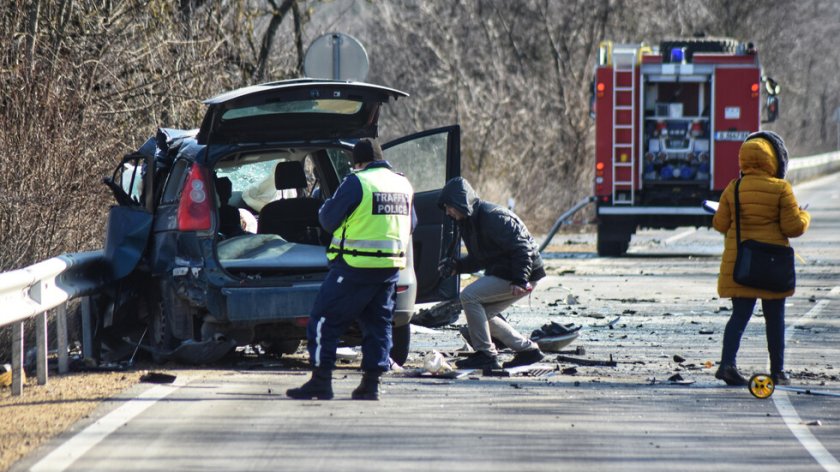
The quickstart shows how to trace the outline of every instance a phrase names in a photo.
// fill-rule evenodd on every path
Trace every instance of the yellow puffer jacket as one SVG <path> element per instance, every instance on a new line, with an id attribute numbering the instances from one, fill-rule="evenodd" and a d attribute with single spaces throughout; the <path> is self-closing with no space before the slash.
<path id="1" fill-rule="evenodd" d="M 810 221 L 810 213 L 800 209 L 789 182 L 773 176 L 778 175 L 779 165 L 774 148 L 766 139 L 757 138 L 745 141 L 739 152 L 739 164 L 743 176 L 739 195 L 742 240 L 751 239 L 767 243 L 789 246 L 788 238 L 801 236 L 808 228 Z M 773 292 L 739 285 L 733 279 L 733 269 L 737 254 L 734 192 L 736 181 L 732 180 L 721 195 L 719 207 L 713 219 L 714 228 L 725 235 L 725 243 L 718 281 L 718 293 L 720 297 L 779 299 L 793 295 L 794 289 L 787 292 Z"/>

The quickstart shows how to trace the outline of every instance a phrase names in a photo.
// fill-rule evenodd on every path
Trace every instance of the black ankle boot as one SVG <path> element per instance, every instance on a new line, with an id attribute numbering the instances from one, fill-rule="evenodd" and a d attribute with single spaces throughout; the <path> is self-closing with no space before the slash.
<path id="1" fill-rule="evenodd" d="M 381 372 L 377 371 L 365 371 L 362 378 L 361 382 L 357 388 L 352 391 L 351 398 L 354 400 L 379 400 L 379 389 Z"/>
<path id="2" fill-rule="evenodd" d="M 719 368 L 715 374 L 715 378 L 722 380 L 729 386 L 744 386 L 748 383 L 747 379 L 742 376 L 735 365 L 727 364 L 721 364 Z"/>
<path id="3" fill-rule="evenodd" d="M 315 398 L 321 400 L 329 400 L 333 398 L 333 392 L 331 384 L 331 380 L 332 370 L 319 368 L 314 370 L 311 379 L 298 388 L 289 389 L 285 392 L 287 396 L 294 399 L 311 399 Z"/>

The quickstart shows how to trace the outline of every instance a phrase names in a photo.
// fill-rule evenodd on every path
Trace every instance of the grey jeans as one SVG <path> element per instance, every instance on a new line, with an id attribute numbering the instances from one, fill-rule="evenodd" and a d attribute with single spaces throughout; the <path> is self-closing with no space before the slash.
<path id="1" fill-rule="evenodd" d="M 484 276 L 467 286 L 460 294 L 460 299 L 467 321 L 473 348 L 491 355 L 496 355 L 497 351 L 492 341 L 491 335 L 516 352 L 537 348 L 537 344 L 519 333 L 498 315 L 518 300 L 528 295 L 514 296 L 511 292 L 511 286 L 509 281 L 493 276 Z"/>

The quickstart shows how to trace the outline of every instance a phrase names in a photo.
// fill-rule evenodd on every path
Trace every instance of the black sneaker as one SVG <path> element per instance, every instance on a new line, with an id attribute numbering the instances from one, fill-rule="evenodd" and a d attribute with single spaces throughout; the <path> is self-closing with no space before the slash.
<path id="1" fill-rule="evenodd" d="M 777 372 L 771 373 L 771 379 L 775 385 L 785 386 L 790 385 L 791 381 L 790 376 L 784 371 Z"/>
<path id="2" fill-rule="evenodd" d="M 749 382 L 742 376 L 734 365 L 721 364 L 715 374 L 715 378 L 722 380 L 729 386 L 746 386 Z"/>
<path id="3" fill-rule="evenodd" d="M 463 369 L 500 369 L 502 368 L 498 361 L 497 356 L 487 354 L 481 351 L 479 351 L 470 355 L 464 359 L 461 359 L 455 362 L 456 367 Z"/>
<path id="4" fill-rule="evenodd" d="M 509 368 L 529 365 L 540 361 L 544 358 L 544 354 L 537 348 L 526 350 L 516 353 L 512 360 L 503 363 L 503 368 Z"/>

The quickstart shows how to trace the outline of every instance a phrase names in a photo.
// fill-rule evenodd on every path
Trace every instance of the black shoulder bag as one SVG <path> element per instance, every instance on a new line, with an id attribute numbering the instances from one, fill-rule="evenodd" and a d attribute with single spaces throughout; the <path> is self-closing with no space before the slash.
<path id="1" fill-rule="evenodd" d="M 734 281 L 745 286 L 776 292 L 785 292 L 795 288 L 795 270 L 794 251 L 791 247 L 765 243 L 753 240 L 741 241 L 740 220 L 739 187 L 742 179 L 738 179 L 735 188 L 735 202 L 737 253 L 733 274 Z"/>

